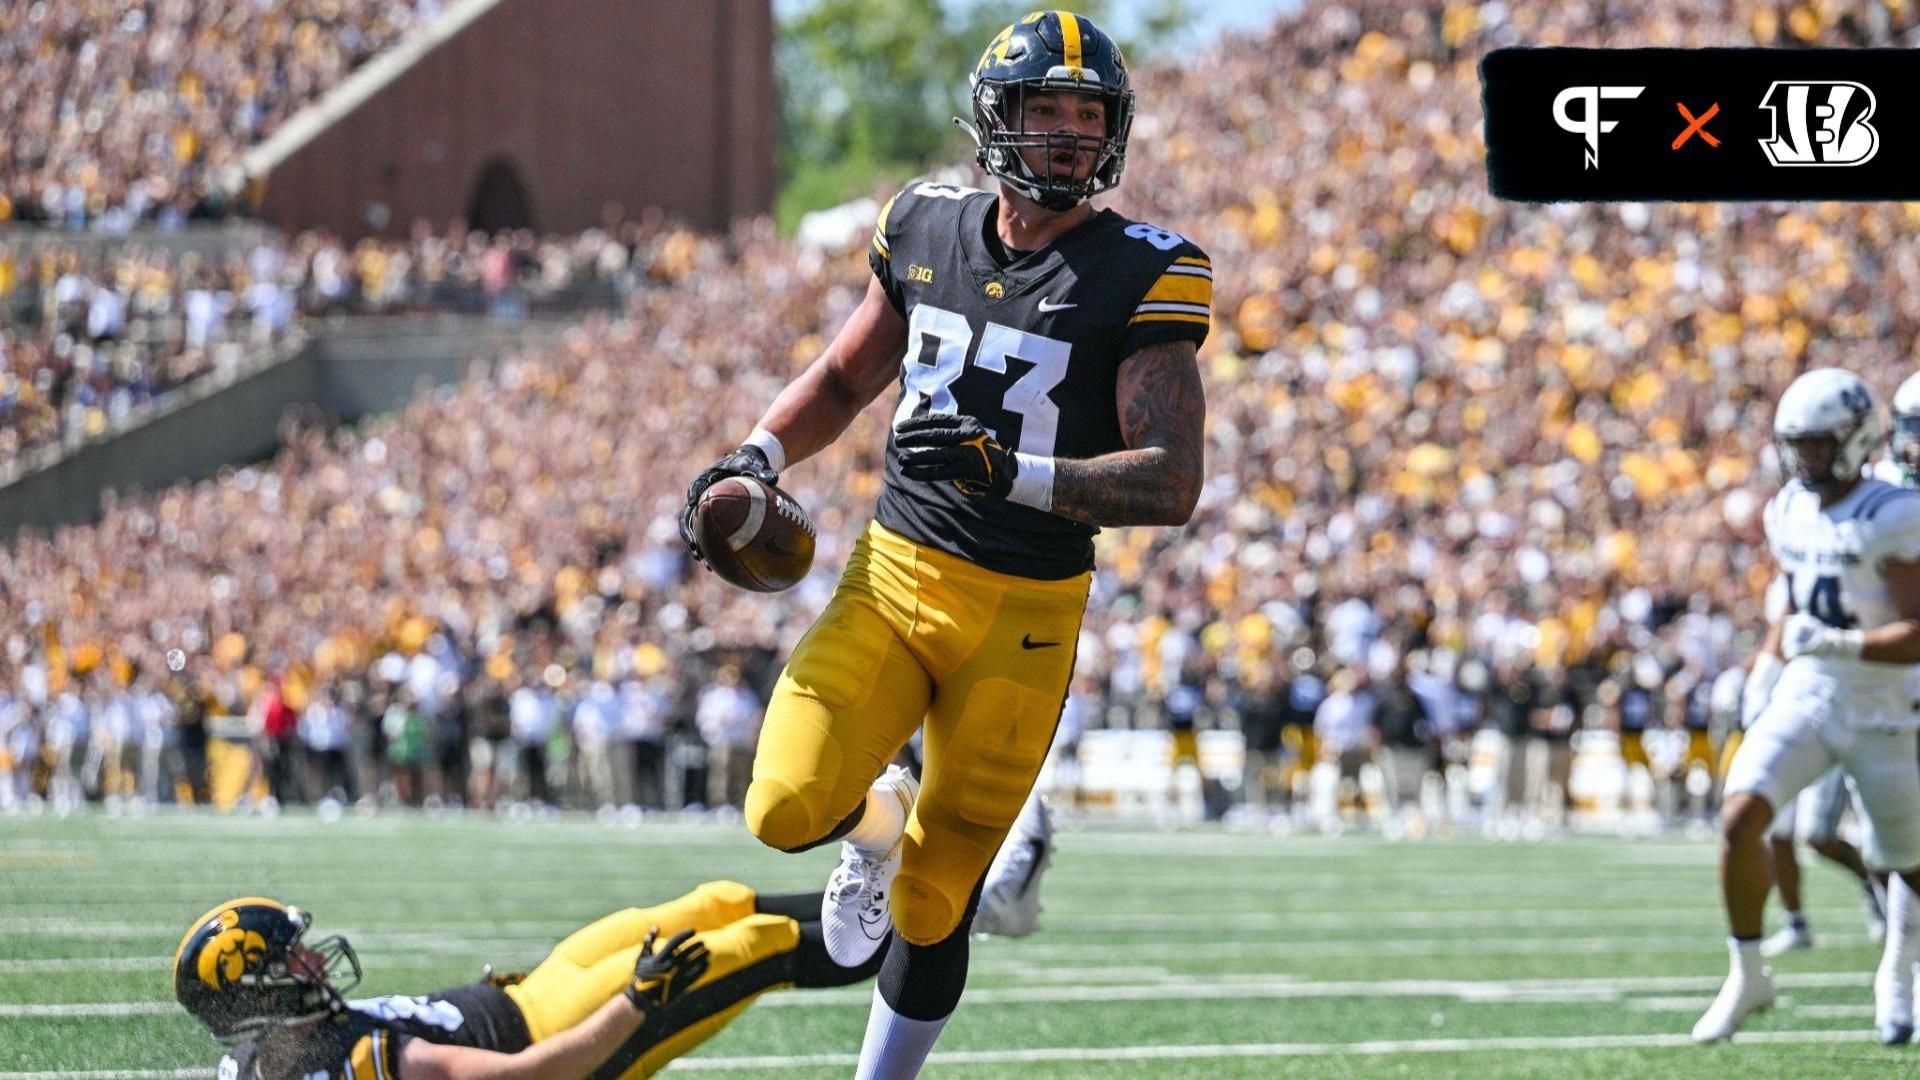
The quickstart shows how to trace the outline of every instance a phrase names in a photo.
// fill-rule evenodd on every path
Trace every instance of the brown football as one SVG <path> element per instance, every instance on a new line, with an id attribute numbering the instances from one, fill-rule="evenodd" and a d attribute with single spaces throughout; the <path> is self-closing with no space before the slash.
<path id="1" fill-rule="evenodd" d="M 739 587 L 758 592 L 783 591 L 800 581 L 810 569 L 815 549 L 815 530 L 801 506 L 788 494 L 751 477 L 737 476 L 719 479 L 704 492 L 697 505 L 694 520 L 695 537 L 709 566 L 722 578 Z"/>

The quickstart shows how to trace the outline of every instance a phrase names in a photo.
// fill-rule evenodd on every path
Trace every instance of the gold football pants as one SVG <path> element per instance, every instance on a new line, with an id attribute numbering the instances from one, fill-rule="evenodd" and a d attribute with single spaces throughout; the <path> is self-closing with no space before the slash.
<path id="1" fill-rule="evenodd" d="M 944 940 L 959 925 L 970 897 L 1033 786 L 1055 731 L 1069 681 L 1092 574 L 1055 582 L 1002 575 L 901 536 L 875 523 L 859 541 L 829 605 L 795 649 L 774 690 L 761 731 L 745 813 L 751 832 L 771 847 L 794 851 L 818 842 L 860 805 L 869 786 L 918 727 L 925 726 L 922 786 L 905 835 L 902 866 L 890 901 L 896 930 L 908 942 L 925 945 Z"/>
<path id="2" fill-rule="evenodd" d="M 696 990 L 756 964 L 769 962 L 794 949 L 800 941 L 800 924 L 787 917 L 755 914 L 755 892 L 748 887 L 731 881 L 710 882 L 675 900 L 650 908 L 631 908 L 605 917 L 565 938 L 522 982 L 504 988 L 524 1014 L 533 1041 L 539 1042 L 580 1023 L 627 988 L 641 947 L 652 927 L 659 927 L 659 945 L 684 929 L 692 929 L 710 951 L 710 968 L 694 986 Z M 782 982 L 759 989 L 680 1029 L 644 1053 L 633 1065 L 617 1075 L 623 1080 L 650 1076 L 722 1029 L 765 990 L 790 985 Z"/>

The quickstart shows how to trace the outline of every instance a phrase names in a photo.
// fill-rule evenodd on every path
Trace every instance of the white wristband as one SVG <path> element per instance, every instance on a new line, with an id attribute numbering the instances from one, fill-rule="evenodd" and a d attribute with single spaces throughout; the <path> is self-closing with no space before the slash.
<path id="1" fill-rule="evenodd" d="M 770 467 L 776 473 L 784 472 L 786 463 L 784 447 L 775 435 L 763 428 L 756 428 L 747 438 L 742 445 L 755 447 L 761 450 L 766 457 Z"/>
<path id="2" fill-rule="evenodd" d="M 1055 468 L 1055 458 L 1015 452 L 1013 456 L 1019 465 L 1010 491 L 1007 497 L 1011 501 L 1043 511 L 1051 511 Z"/>
<path id="3" fill-rule="evenodd" d="M 1837 629 L 1830 632 L 1829 639 L 1831 643 L 1829 654 L 1848 658 L 1859 658 L 1864 650 L 1865 642 L 1865 631 L 1860 629 Z"/>

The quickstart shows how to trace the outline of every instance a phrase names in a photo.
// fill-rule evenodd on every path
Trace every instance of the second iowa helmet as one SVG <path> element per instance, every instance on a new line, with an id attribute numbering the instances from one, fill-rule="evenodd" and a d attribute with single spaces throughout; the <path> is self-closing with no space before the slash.
<path id="1" fill-rule="evenodd" d="M 337 935 L 308 945 L 302 940 L 312 920 L 307 913 L 270 899 L 251 897 L 229 901 L 206 913 L 189 928 L 175 953 L 174 980 L 177 1000 L 219 1040 L 230 1044 L 250 1040 L 271 1027 L 326 1016 L 344 1009 L 344 993 L 358 984 L 361 973 L 357 956 L 344 938 Z"/>
<path id="2" fill-rule="evenodd" d="M 1002 30 L 990 43 L 970 76 L 974 122 L 957 121 L 975 137 L 980 166 L 1049 210 L 1066 210 L 1116 185 L 1123 170 L 1135 101 L 1123 55 L 1114 40 L 1089 20 L 1064 9 L 1034 12 Z M 1029 132 L 1024 129 L 1025 95 L 1036 91 L 1085 93 L 1099 96 L 1106 105 L 1106 133 L 1098 139 L 1064 133 Z M 1023 147 L 1093 151 L 1095 167 L 1086 179 L 1035 174 L 1017 152 Z"/>

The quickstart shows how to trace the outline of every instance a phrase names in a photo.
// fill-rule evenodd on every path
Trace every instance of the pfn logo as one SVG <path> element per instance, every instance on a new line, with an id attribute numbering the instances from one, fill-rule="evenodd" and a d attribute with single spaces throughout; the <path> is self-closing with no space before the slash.
<path id="1" fill-rule="evenodd" d="M 1612 132 L 1618 126 L 1618 121 L 1600 119 L 1600 102 L 1604 99 L 1635 99 L 1644 91 L 1644 86 L 1587 86 L 1566 88 L 1556 98 L 1553 105 L 1554 119 L 1561 129 L 1584 137 L 1587 144 L 1584 160 L 1584 169 L 1597 169 L 1600 134 Z M 1568 106 L 1576 100 L 1584 102 L 1583 115 L 1577 119 L 1569 115 Z"/>
<path id="2" fill-rule="evenodd" d="M 1774 81 L 1759 105 L 1770 113 L 1773 134 L 1759 143 L 1773 166 L 1857 166 L 1871 160 L 1878 150 L 1878 132 L 1868 121 L 1875 113 L 1876 101 L 1871 89 L 1859 83 L 1847 81 Z"/>

